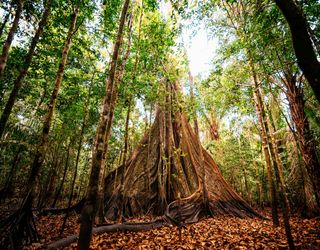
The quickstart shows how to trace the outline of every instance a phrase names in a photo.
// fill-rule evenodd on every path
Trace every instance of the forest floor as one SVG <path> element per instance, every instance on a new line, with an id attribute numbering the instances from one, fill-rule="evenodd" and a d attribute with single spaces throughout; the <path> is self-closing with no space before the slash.
<path id="1" fill-rule="evenodd" d="M 288 249 L 285 234 L 283 227 L 273 227 L 271 220 L 263 220 L 255 218 L 249 218 L 243 219 L 225 216 L 217 216 L 213 218 L 205 218 L 197 223 L 188 225 L 181 229 L 181 241 L 180 241 L 178 228 L 174 226 L 166 226 L 148 231 L 132 232 L 117 232 L 94 235 L 91 246 L 92 249 Z M 79 228 L 78 215 L 72 214 L 68 221 L 63 235 L 59 238 L 59 233 L 63 219 L 63 215 L 49 215 L 39 217 L 37 221 L 38 229 L 40 236 L 40 242 L 25 247 L 22 249 L 38 249 L 42 248 L 47 244 L 67 236 L 78 233 Z M 297 249 L 320 249 L 320 217 L 309 219 L 302 218 L 294 215 L 291 219 L 292 232 Z M 73 242 L 67 249 L 75 249 L 77 244 Z M 270 218 L 270 211 L 263 211 L 264 215 Z M 135 221 L 141 221 L 146 218 L 140 218 Z M 150 221 L 150 218 L 145 219 Z"/>

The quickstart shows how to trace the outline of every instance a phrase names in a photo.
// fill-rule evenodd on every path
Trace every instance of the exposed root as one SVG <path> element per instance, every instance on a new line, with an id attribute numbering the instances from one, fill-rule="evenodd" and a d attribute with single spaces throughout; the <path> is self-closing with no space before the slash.
<path id="1" fill-rule="evenodd" d="M 161 217 L 157 219 L 149 222 L 130 223 L 118 224 L 108 225 L 96 227 L 93 228 L 93 234 L 101 234 L 110 232 L 125 231 L 141 231 L 150 230 L 161 227 L 169 224 L 168 223 L 163 217 Z M 52 243 L 46 246 L 46 249 L 56 249 L 61 247 L 65 247 L 78 240 L 78 235 L 73 235 L 65 238 Z"/>
<path id="2" fill-rule="evenodd" d="M 143 139 L 126 164 L 121 166 L 115 171 L 109 174 L 106 179 L 106 201 L 105 205 L 107 218 L 116 220 L 120 214 L 125 217 L 140 216 L 149 212 L 154 215 L 161 215 L 165 214 L 173 220 L 188 223 L 197 222 L 202 216 L 224 214 L 240 217 L 262 217 L 250 207 L 248 203 L 240 197 L 224 179 L 218 167 L 208 152 L 204 148 L 199 147 L 198 138 L 194 133 L 185 116 L 179 112 L 175 112 L 174 119 L 167 120 L 165 112 L 159 109 L 152 127 Z M 204 168 L 206 179 L 207 200 L 205 202 L 201 174 Z M 169 130 L 163 129 L 171 125 Z M 162 138 L 166 138 L 167 146 Z M 168 130 L 171 134 L 164 134 Z M 200 149 L 202 154 L 200 158 Z"/>
<path id="3" fill-rule="evenodd" d="M 38 235 L 34 219 L 34 216 L 31 207 L 29 203 L 30 196 L 29 194 L 21 209 L 14 212 L 9 216 L 0 222 L 0 249 L 20 249 L 22 244 L 28 244 L 34 242 L 38 240 Z"/>
<path id="4" fill-rule="evenodd" d="M 42 215 L 46 215 L 50 213 L 51 214 L 62 214 L 67 212 L 68 211 L 68 207 L 64 207 L 66 208 L 48 208 L 42 209 L 40 214 Z M 80 213 L 84 204 L 85 200 L 84 198 L 79 201 L 79 202 L 74 205 L 70 207 L 69 211 L 75 211 L 76 213 Z"/>

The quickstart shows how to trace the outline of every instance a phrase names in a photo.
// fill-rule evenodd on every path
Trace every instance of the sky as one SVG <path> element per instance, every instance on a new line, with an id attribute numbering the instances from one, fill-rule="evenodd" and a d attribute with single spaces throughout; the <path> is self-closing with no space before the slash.
<path id="1" fill-rule="evenodd" d="M 179 40 L 183 41 L 185 47 L 187 51 L 187 55 L 188 57 L 190 70 L 192 75 L 195 76 L 200 75 L 204 77 L 209 75 L 211 62 L 213 59 L 218 46 L 218 39 L 209 39 L 206 32 L 205 25 L 200 23 L 199 27 L 192 27 L 192 29 L 185 27 L 183 28 L 181 38 L 180 36 Z M 162 0 L 160 4 L 160 11 L 166 19 L 171 11 L 171 6 L 170 1 L 166 1 Z M 193 30 L 198 30 L 194 35 L 192 32 Z"/>
<path id="2" fill-rule="evenodd" d="M 206 31 L 204 25 L 201 26 L 199 30 L 195 35 L 191 35 L 190 30 L 183 30 L 183 38 L 186 48 L 189 61 L 189 65 L 191 73 L 194 76 L 200 75 L 204 76 L 208 76 L 211 67 L 211 63 L 215 55 L 215 52 L 218 46 L 218 42 L 217 39 L 209 39 Z"/>

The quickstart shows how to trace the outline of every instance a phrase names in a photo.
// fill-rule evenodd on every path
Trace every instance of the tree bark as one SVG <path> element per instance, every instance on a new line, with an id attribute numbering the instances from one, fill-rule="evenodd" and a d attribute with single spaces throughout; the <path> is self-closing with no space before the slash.
<path id="1" fill-rule="evenodd" d="M 317 99 L 320 103 L 320 65 L 313 47 L 311 39 L 308 32 L 308 25 L 306 19 L 305 19 L 301 9 L 297 6 L 293 0 L 275 0 L 275 2 L 279 8 L 282 12 L 288 23 L 291 31 L 292 41 L 296 56 L 298 60 L 298 64 L 305 76 L 314 92 Z"/>
<path id="2" fill-rule="evenodd" d="M 30 67 L 35 50 L 37 44 L 43 32 L 43 30 L 47 22 L 50 13 L 52 2 L 52 0 L 48 0 L 46 4 L 44 12 L 41 20 L 34 36 L 32 39 L 30 47 L 22 65 L 22 67 L 19 72 L 19 74 L 14 83 L 14 86 L 11 92 L 8 100 L 6 104 L 3 112 L 0 119 L 0 138 L 2 137 L 6 124 L 10 115 L 16 99 L 19 91 L 21 88 L 24 80 L 28 72 L 29 67 Z M 1 64 L 0 66 L 0 73 L 1 71 Z"/>
<path id="3" fill-rule="evenodd" d="M 104 155 L 105 144 L 108 143 L 108 138 L 110 134 L 110 129 L 107 131 L 108 120 L 110 120 L 111 103 L 112 99 L 112 95 L 108 99 L 108 95 L 106 95 L 103 102 L 103 109 L 98 126 L 96 133 L 96 138 L 93 153 L 91 171 L 88 188 L 85 204 L 81 214 L 81 223 L 78 244 L 78 250 L 85 250 L 89 249 L 92 231 L 93 222 L 96 214 L 97 208 L 97 198 L 99 185 L 100 184 L 96 181 L 100 179 L 100 174 L 103 163 Z M 113 52 L 109 73 L 106 84 L 108 90 L 110 88 L 112 89 L 114 84 L 116 70 L 124 26 L 125 21 L 130 1 L 131 0 L 125 0 L 122 10 L 120 20 L 116 41 Z M 113 95 L 116 95 L 115 91 Z"/>
<path id="4" fill-rule="evenodd" d="M 14 20 L 10 29 L 6 40 L 4 44 L 2 49 L 2 53 L 0 56 L 0 80 L 1 80 L 5 68 L 9 53 L 9 50 L 11 46 L 16 30 L 17 30 L 20 19 L 22 13 L 25 0 L 18 0 L 17 2 L 17 6 Z"/>
<path id="5" fill-rule="evenodd" d="M 284 180 L 282 170 L 283 172 L 282 164 L 281 160 L 278 154 L 278 149 L 274 136 L 274 130 L 271 123 L 270 118 L 267 114 L 267 124 L 270 129 L 270 140 L 272 148 L 272 154 L 274 155 L 275 159 L 274 170 L 278 187 L 278 190 L 283 216 L 284 225 L 287 238 L 288 245 L 291 250 L 295 249 L 295 247 L 293 239 L 291 232 L 291 228 L 289 218 L 290 220 L 290 211 L 289 202 L 286 193 Z"/>
<path id="6" fill-rule="evenodd" d="M 44 191 L 42 196 L 38 203 L 39 204 L 38 209 L 39 207 L 40 209 L 45 201 L 48 203 L 45 205 L 49 206 L 49 205 L 53 199 L 54 191 L 56 186 L 57 176 L 57 171 L 58 167 L 60 164 L 60 159 L 57 157 L 51 165 L 50 168 L 51 169 L 48 175 L 48 179 L 47 180 L 48 184 L 46 190 Z M 54 153 L 57 153 L 57 150 L 55 150 Z"/>
<path id="7" fill-rule="evenodd" d="M 286 77 L 283 82 L 286 87 L 286 95 L 289 102 L 290 113 L 295 126 L 293 133 L 295 133 L 298 144 L 305 166 L 313 187 L 315 194 L 315 199 L 318 206 L 320 209 L 320 202 L 319 197 L 320 193 L 320 165 L 318 157 L 317 159 L 316 146 L 315 141 L 310 130 L 309 123 L 304 110 L 305 106 L 305 102 L 303 98 L 303 89 L 297 81 L 296 76 L 287 72 Z"/>
<path id="8" fill-rule="evenodd" d="M 268 135 L 266 129 L 266 121 L 265 112 L 263 109 L 263 105 L 257 77 L 253 63 L 251 57 L 251 55 L 248 51 L 249 59 L 249 64 L 252 72 L 252 76 L 253 90 L 255 101 L 255 106 L 260 126 L 260 134 L 262 142 L 262 145 L 266 163 L 269 188 L 269 194 L 271 202 L 273 224 L 279 227 L 279 221 L 277 209 L 277 205 L 276 190 L 272 175 L 272 165 L 271 158 L 269 150 Z"/>
<path id="9" fill-rule="evenodd" d="M 204 158 L 202 150 L 202 146 L 200 140 L 199 128 L 198 123 L 197 114 L 195 109 L 193 106 L 193 111 L 194 127 L 195 133 L 197 137 L 198 147 L 200 157 L 201 171 L 201 186 L 203 194 L 203 202 L 205 209 L 208 212 L 206 213 L 211 213 L 209 207 L 208 197 L 208 193 L 206 185 L 206 175 L 204 165 Z M 189 70 L 189 75 L 190 91 L 191 101 L 194 102 L 194 91 L 193 93 L 194 81 L 193 76 L 192 76 L 190 71 Z"/>
<path id="10" fill-rule="evenodd" d="M 114 86 L 110 86 L 109 91 L 111 102 L 110 107 L 109 118 L 107 124 L 106 131 L 110 131 L 105 134 L 105 144 L 103 156 L 103 162 L 105 162 L 106 155 L 108 151 L 108 143 L 111 131 L 111 128 L 113 120 L 115 107 L 117 102 L 118 94 L 118 89 L 123 77 L 125 69 L 125 66 L 131 50 L 132 23 L 132 21 L 134 14 L 134 10 L 133 10 L 128 21 L 128 40 L 127 47 L 124 54 L 122 59 L 122 63 L 120 64 L 116 70 Z M 100 175 L 99 185 L 98 194 L 99 192 L 98 198 L 99 196 L 98 203 L 98 217 L 100 224 L 104 222 L 104 186 L 105 170 L 106 166 L 103 164 Z M 119 162 L 121 163 L 126 156 L 124 150 L 122 152 L 122 159 L 120 156 Z M 121 53 L 121 48 L 122 40 L 121 38 L 119 54 Z M 120 184 L 123 177 L 120 175 Z"/>
<path id="11" fill-rule="evenodd" d="M 128 150 L 128 146 L 129 130 L 129 125 L 131 109 L 132 101 L 130 96 L 128 101 L 128 105 L 126 119 L 125 126 L 124 143 L 123 155 L 122 164 L 124 165 L 126 163 Z"/>

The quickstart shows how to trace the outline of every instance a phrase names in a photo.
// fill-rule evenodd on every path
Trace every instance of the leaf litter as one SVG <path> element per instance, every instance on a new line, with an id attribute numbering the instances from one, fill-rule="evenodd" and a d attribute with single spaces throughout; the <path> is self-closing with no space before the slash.
<path id="1" fill-rule="evenodd" d="M 129 232 L 117 232 L 94 235 L 92 239 L 90 248 L 102 250 L 111 249 L 157 249 L 161 250 L 168 249 L 288 249 L 285 232 L 283 226 L 279 227 L 274 227 L 271 220 L 263 220 L 255 218 L 239 218 L 221 215 L 213 218 L 204 218 L 197 223 L 185 225 L 181 229 L 181 241 L 179 235 L 179 229 L 175 226 L 165 226 L 160 228 L 147 231 Z M 39 218 L 37 224 L 40 237 L 40 242 L 34 243 L 23 248 L 30 250 L 43 248 L 47 244 L 70 235 L 77 234 L 79 230 L 78 215 L 72 214 L 68 221 L 63 235 L 59 238 L 59 234 L 63 219 L 63 215 L 53 215 L 43 216 Z M 302 218 L 296 215 L 291 217 L 292 232 L 297 249 L 320 249 L 320 217 L 309 219 Z M 151 219 L 142 217 L 131 220 L 139 222 Z M 76 242 L 64 249 L 76 249 Z"/>

